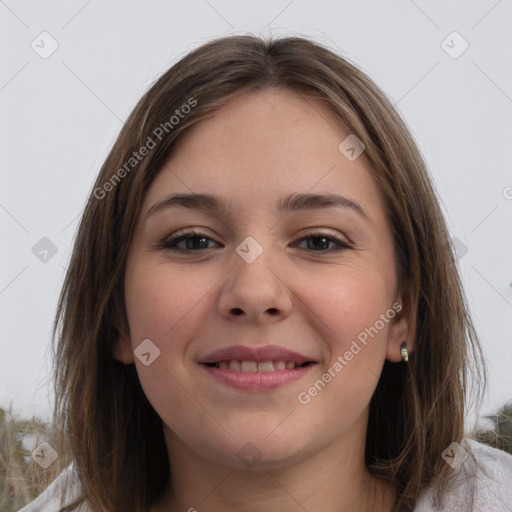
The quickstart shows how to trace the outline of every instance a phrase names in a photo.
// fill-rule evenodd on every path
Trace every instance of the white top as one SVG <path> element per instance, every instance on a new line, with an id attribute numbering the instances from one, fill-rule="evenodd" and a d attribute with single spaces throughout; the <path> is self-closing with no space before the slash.
<path id="1" fill-rule="evenodd" d="M 458 483 L 450 493 L 445 495 L 444 509 L 437 508 L 431 501 L 432 495 L 430 491 L 417 502 L 414 512 L 437 512 L 442 509 L 448 512 L 512 512 L 512 455 L 505 452 L 471 440 L 465 440 L 460 444 L 474 454 L 476 460 L 481 467 L 477 468 L 470 457 L 462 462 L 465 452 L 456 447 L 448 453 L 446 460 L 451 460 L 453 465 L 460 462 L 454 469 Z M 60 507 L 61 489 L 62 484 L 65 479 L 73 476 L 73 470 L 70 465 L 59 476 L 37 499 L 18 512 L 58 512 Z M 93 512 L 85 503 L 77 509 L 77 512 Z M 471 496 L 472 490 L 474 494 L 472 507 L 465 503 Z M 71 493 L 70 498 L 75 498 L 77 491 L 76 487 Z"/>

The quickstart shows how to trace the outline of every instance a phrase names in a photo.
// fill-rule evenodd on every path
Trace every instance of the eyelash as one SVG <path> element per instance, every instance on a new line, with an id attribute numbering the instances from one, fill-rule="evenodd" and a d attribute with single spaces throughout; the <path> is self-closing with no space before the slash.
<path id="1" fill-rule="evenodd" d="M 177 244 L 190 238 L 197 238 L 201 237 L 210 240 L 214 240 L 205 234 L 198 231 L 190 230 L 182 232 L 178 235 L 163 240 L 161 246 L 164 249 L 182 252 L 198 252 L 210 249 L 210 247 L 199 249 L 185 249 L 177 247 Z M 299 240 L 299 242 L 304 240 L 316 238 L 324 238 L 335 244 L 337 247 L 330 250 L 321 250 L 305 249 L 317 253 L 320 252 L 324 253 L 331 252 L 337 252 L 353 248 L 347 243 L 342 241 L 335 237 L 319 232 L 311 232 Z"/>

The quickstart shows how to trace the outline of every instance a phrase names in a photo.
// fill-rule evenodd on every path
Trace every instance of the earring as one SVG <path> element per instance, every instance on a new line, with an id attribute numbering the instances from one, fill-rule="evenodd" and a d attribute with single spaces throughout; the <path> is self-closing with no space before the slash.
<path id="1" fill-rule="evenodd" d="M 406 341 L 404 341 L 401 345 L 401 353 L 402 359 L 404 362 L 408 362 L 408 350 L 406 347 Z"/>

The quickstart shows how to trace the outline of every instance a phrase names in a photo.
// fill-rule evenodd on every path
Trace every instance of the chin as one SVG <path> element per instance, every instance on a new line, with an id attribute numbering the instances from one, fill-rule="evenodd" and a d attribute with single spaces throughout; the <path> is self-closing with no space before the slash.
<path id="1" fill-rule="evenodd" d="M 301 434 L 297 429 L 284 428 L 279 430 L 275 428 L 276 422 L 272 427 L 254 429 L 254 422 L 252 427 L 237 431 L 241 433 L 230 438 L 219 455 L 218 451 L 220 446 L 227 441 L 225 438 L 214 445 L 217 458 L 217 462 L 235 469 L 245 469 L 255 471 L 273 470 L 285 468 L 298 462 L 319 449 L 314 441 L 305 432 Z"/>

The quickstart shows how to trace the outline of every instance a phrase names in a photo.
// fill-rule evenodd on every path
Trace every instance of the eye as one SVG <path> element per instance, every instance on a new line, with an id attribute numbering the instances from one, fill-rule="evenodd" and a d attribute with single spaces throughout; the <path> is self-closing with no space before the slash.
<path id="1" fill-rule="evenodd" d="M 221 245 L 205 234 L 198 231 L 190 231 L 182 232 L 163 241 L 161 245 L 165 249 L 177 251 L 199 251 L 215 247 L 209 244 L 212 242 L 221 248 Z M 307 236 L 300 239 L 295 245 L 300 248 L 315 252 L 336 252 L 351 248 L 351 246 L 337 238 L 323 233 L 312 233 Z M 302 242 L 306 242 L 306 247 L 299 247 Z"/>
<path id="2" fill-rule="evenodd" d="M 311 233 L 298 241 L 297 245 L 301 242 L 306 241 L 306 249 L 316 252 L 333 252 L 340 251 L 351 248 L 351 246 L 335 237 L 328 235 L 324 233 Z"/>
<path id="3" fill-rule="evenodd" d="M 194 251 L 208 249 L 212 246 L 208 246 L 208 242 L 212 242 L 217 243 L 203 233 L 195 231 L 188 231 L 166 239 L 162 242 L 162 247 L 166 249 L 180 251 Z"/>

